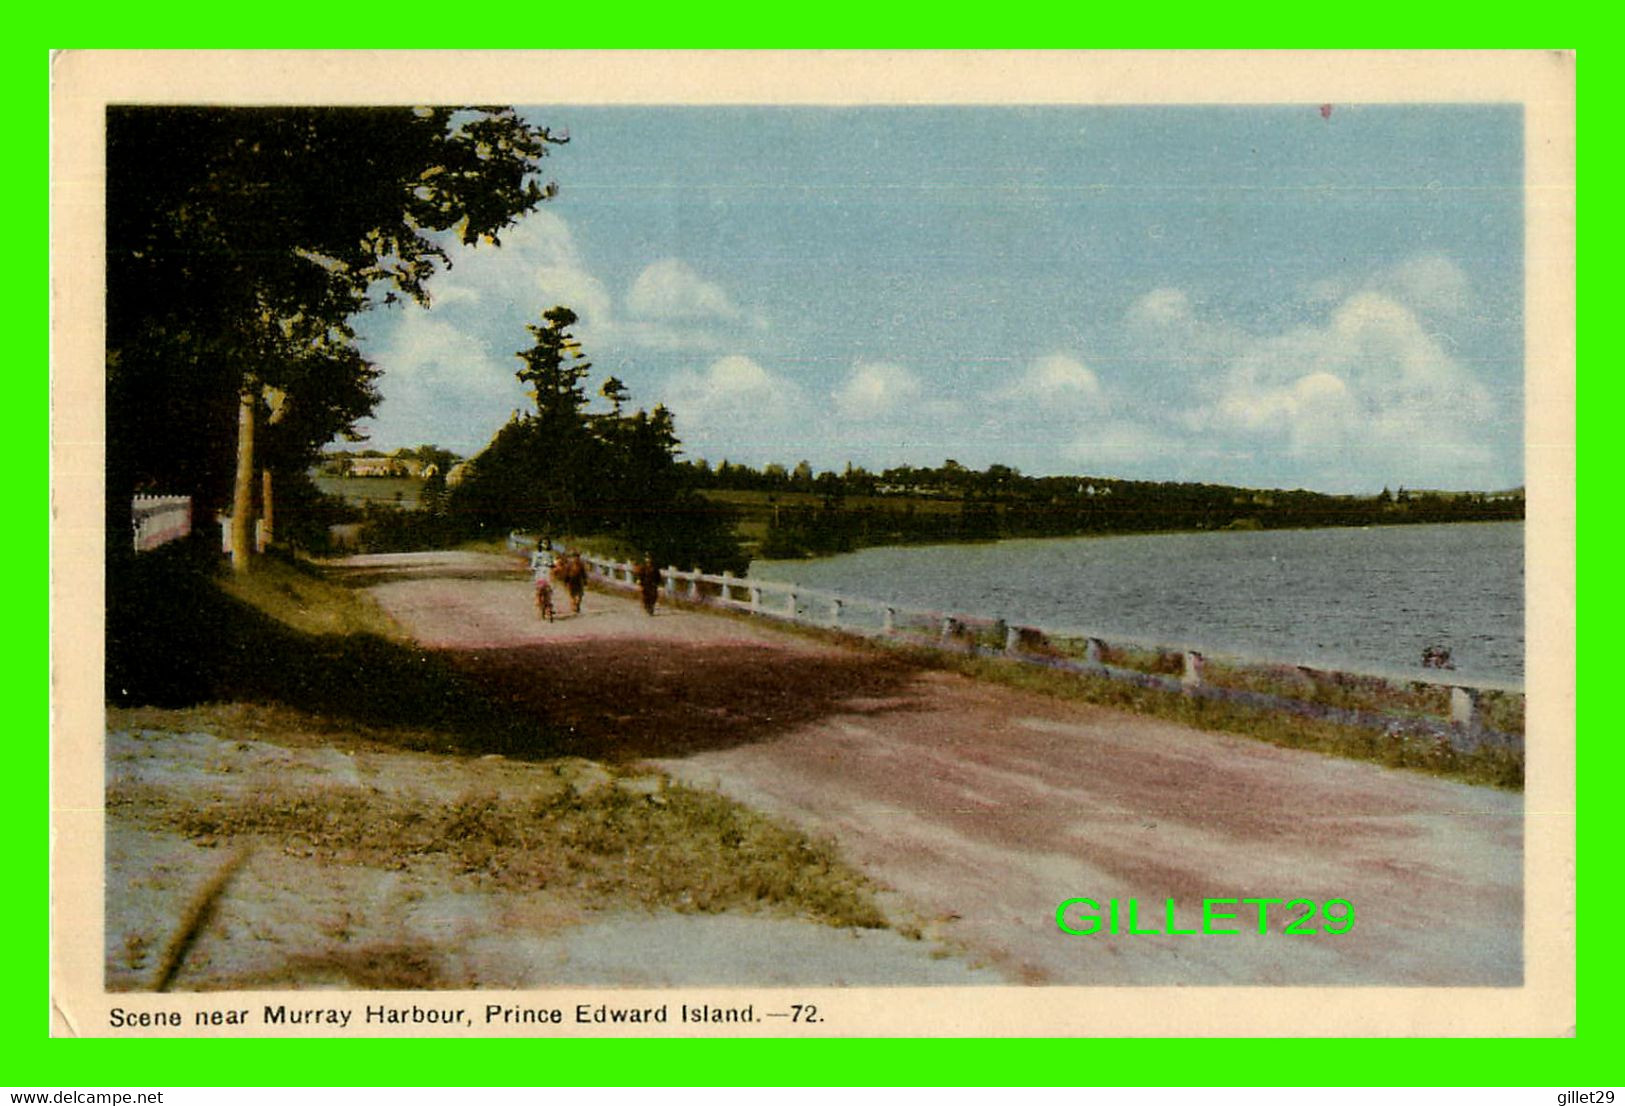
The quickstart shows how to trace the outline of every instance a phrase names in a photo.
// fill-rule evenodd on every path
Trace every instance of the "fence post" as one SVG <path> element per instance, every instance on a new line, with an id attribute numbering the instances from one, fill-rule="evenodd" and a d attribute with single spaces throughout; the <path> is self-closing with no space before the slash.
<path id="1" fill-rule="evenodd" d="M 761 606 L 762 591 L 760 585 L 752 585 L 749 587 L 750 605 L 750 609 L 753 614 L 759 613 Z"/>
<path id="2" fill-rule="evenodd" d="M 1201 653 L 1187 650 L 1184 654 L 1183 661 L 1184 667 L 1181 681 L 1184 688 L 1190 690 L 1201 686 L 1205 659 Z"/>
<path id="3" fill-rule="evenodd" d="M 951 642 L 956 626 L 956 620 L 950 615 L 945 615 L 942 620 L 940 630 L 940 641 L 944 644 Z"/>
<path id="4" fill-rule="evenodd" d="M 829 621 L 829 627 L 833 629 L 839 628 L 841 622 L 842 608 L 843 600 L 839 597 L 832 597 Z"/>
<path id="5" fill-rule="evenodd" d="M 724 570 L 722 574 L 723 578 L 723 582 L 721 588 L 720 598 L 724 605 L 732 604 L 733 598 L 733 579 L 734 573 L 730 570 Z"/>
<path id="6" fill-rule="evenodd" d="M 688 578 L 688 595 L 691 600 L 699 601 L 699 571 L 697 567 Z"/>
<path id="7" fill-rule="evenodd" d="M 883 616 L 883 633 L 887 636 L 892 636 L 895 632 L 896 608 L 891 606 L 885 606 Z"/>
<path id="8" fill-rule="evenodd" d="M 1477 689 L 1456 686 L 1451 688 L 1451 722 L 1462 727 L 1469 733 L 1477 732 L 1481 724 L 1480 697 Z"/>
<path id="9" fill-rule="evenodd" d="M 1086 640 L 1085 651 L 1085 660 L 1092 665 L 1104 665 L 1104 644 L 1100 639 L 1090 638 Z"/>
<path id="10" fill-rule="evenodd" d="M 788 592 L 788 599 L 786 613 L 789 619 L 793 621 L 797 620 L 798 616 L 798 598 L 796 590 L 792 585 Z"/>
<path id="11" fill-rule="evenodd" d="M 1004 651 L 1012 656 L 1020 651 L 1021 629 L 1014 625 L 1010 625 L 1006 628 L 1004 644 Z"/>

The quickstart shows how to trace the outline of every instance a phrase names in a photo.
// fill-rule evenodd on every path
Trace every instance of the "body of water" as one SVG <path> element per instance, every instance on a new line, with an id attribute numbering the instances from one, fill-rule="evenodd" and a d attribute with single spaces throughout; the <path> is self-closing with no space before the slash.
<path id="1" fill-rule="evenodd" d="M 1059 631 L 1074 630 L 1117 641 L 1187 646 L 1221 654 L 1370 672 L 1422 674 L 1420 656 L 1428 646 L 1448 647 L 1462 676 L 1522 682 L 1524 645 L 1523 523 L 1511 522 L 1252 532 L 1214 532 L 1012 541 L 984 544 L 874 548 L 816 561 L 754 561 L 749 575 L 881 600 L 903 607 L 984 616 Z"/>

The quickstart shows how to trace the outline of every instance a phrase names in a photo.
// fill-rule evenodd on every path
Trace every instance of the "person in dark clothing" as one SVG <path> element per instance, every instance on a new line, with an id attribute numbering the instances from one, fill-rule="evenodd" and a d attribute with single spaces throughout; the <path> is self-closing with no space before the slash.
<path id="1" fill-rule="evenodd" d="M 569 552 L 560 556 L 553 570 L 554 577 L 564 588 L 570 596 L 573 614 L 580 614 L 582 596 L 585 590 L 586 568 L 578 553 Z"/>
<path id="2" fill-rule="evenodd" d="M 647 614 L 652 616 L 655 610 L 662 581 L 662 576 L 653 559 L 652 554 L 646 554 L 644 560 L 636 569 L 636 579 L 639 585 L 642 603 Z"/>
<path id="3" fill-rule="evenodd" d="M 565 560 L 568 567 L 565 582 L 570 599 L 573 614 L 580 614 L 587 578 L 587 570 L 581 554 L 577 551 L 572 551 Z"/>

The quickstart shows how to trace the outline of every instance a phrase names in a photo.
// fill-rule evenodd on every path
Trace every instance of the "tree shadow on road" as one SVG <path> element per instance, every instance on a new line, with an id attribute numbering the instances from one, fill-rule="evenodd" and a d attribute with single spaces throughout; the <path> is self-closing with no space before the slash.
<path id="1" fill-rule="evenodd" d="M 108 582 L 104 681 L 108 705 L 178 708 L 211 703 L 244 702 L 287 706 L 310 715 L 313 723 L 359 730 L 387 741 L 474 753 L 544 755 L 551 750 L 546 718 L 513 710 L 463 675 L 443 653 L 365 633 L 312 633 L 300 631 L 227 594 L 214 581 L 219 569 L 212 552 L 185 548 L 178 547 L 143 556 Z"/>
<path id="2" fill-rule="evenodd" d="M 790 650 L 752 643 L 690 643 L 624 637 L 481 649 L 431 649 L 363 633 L 315 634 L 296 629 L 227 594 L 213 582 L 212 557 L 176 550 L 148 555 L 108 584 L 105 700 L 115 706 L 183 707 L 206 703 L 251 702 L 288 706 L 310 715 L 312 722 L 411 747 L 532 758 L 571 754 L 613 761 L 679 756 L 761 740 L 837 711 L 905 708 L 912 700 L 904 687 L 917 670 L 902 659 L 866 650 Z M 853 699 L 880 700 L 861 708 Z"/>
<path id="3" fill-rule="evenodd" d="M 447 653 L 449 661 L 472 683 L 485 688 L 508 708 L 546 720 L 563 752 L 610 761 L 683 756 L 760 741 L 833 713 L 909 709 L 915 700 L 907 686 L 919 670 L 902 659 L 866 650 L 801 651 L 750 643 L 694 643 L 622 638 Z"/>

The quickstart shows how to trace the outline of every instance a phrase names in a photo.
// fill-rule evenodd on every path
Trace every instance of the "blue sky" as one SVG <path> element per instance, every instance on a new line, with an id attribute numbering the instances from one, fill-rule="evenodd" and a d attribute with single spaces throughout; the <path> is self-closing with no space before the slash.
<path id="1" fill-rule="evenodd" d="M 611 371 L 629 385 L 634 405 L 672 407 L 686 457 L 818 467 L 1007 463 L 1033 475 L 1068 473 L 1369 492 L 1385 487 L 1503 488 L 1523 482 L 1523 121 L 1516 105 L 1268 107 L 536 107 L 524 113 L 572 137 L 545 164 L 560 194 L 504 236 L 502 248 L 463 251 L 429 284 L 434 306 L 378 309 L 360 320 L 364 351 L 383 369 L 383 404 L 364 428 L 380 449 L 431 443 L 475 453 L 528 398 L 513 375 L 531 323 L 556 302 L 572 306 L 598 381 Z"/>

